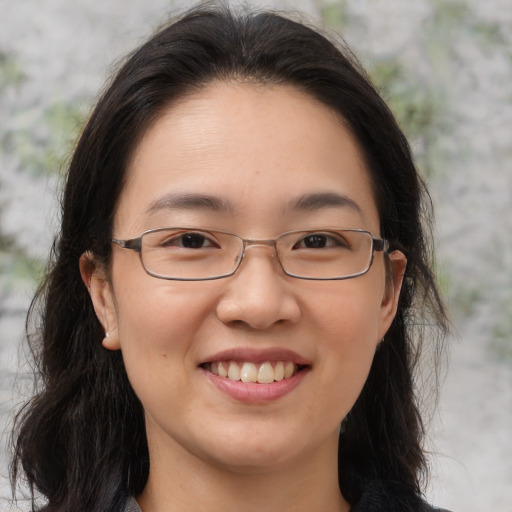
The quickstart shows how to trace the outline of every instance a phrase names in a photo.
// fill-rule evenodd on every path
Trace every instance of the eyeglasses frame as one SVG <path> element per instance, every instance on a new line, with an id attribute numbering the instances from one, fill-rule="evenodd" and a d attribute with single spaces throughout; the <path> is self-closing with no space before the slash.
<path id="1" fill-rule="evenodd" d="M 206 281 L 226 278 L 234 275 L 239 268 L 244 257 L 247 247 L 255 245 L 273 246 L 275 251 L 276 257 L 283 272 L 290 277 L 304 280 L 327 281 L 351 279 L 366 274 L 370 269 L 373 263 L 375 251 L 389 253 L 389 241 L 385 239 L 375 237 L 370 231 L 357 228 L 327 228 L 308 230 L 294 230 L 283 233 L 273 239 L 245 239 L 233 233 L 227 231 L 215 229 L 191 227 L 166 227 L 147 230 L 137 237 L 130 239 L 119 239 L 113 238 L 109 241 L 125 249 L 132 250 L 139 253 L 139 258 L 144 269 L 147 274 L 158 279 L 178 281 Z M 145 265 L 142 256 L 142 238 L 147 234 L 161 231 L 174 230 L 186 230 L 206 232 L 220 233 L 233 236 L 239 239 L 243 242 L 243 246 L 234 270 L 230 273 L 217 276 L 201 278 L 183 278 L 163 276 L 149 270 Z M 372 240 L 371 255 L 370 260 L 366 269 L 360 272 L 346 276 L 338 277 L 305 277 L 290 273 L 285 270 L 280 259 L 277 247 L 277 241 L 284 236 L 296 233 L 315 233 L 319 231 L 331 231 L 335 232 L 344 231 L 356 232 L 368 234 Z"/>

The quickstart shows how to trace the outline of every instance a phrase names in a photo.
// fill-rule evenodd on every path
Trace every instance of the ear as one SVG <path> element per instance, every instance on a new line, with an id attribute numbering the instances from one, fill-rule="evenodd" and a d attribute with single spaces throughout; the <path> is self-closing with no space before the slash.
<path id="1" fill-rule="evenodd" d="M 396 250 L 389 254 L 388 272 L 386 288 L 381 305 L 380 311 L 379 334 L 379 341 L 383 338 L 390 326 L 396 314 L 398 305 L 399 298 L 407 263 L 405 255 L 400 251 Z"/>
<path id="2" fill-rule="evenodd" d="M 94 255 L 88 251 L 80 256 L 79 265 L 82 279 L 89 292 L 97 318 L 102 325 L 105 332 L 105 336 L 102 343 L 105 348 L 111 350 L 116 350 L 120 349 L 117 316 L 114 297 L 111 284 L 107 277 L 106 271 L 103 266 L 95 260 Z"/>

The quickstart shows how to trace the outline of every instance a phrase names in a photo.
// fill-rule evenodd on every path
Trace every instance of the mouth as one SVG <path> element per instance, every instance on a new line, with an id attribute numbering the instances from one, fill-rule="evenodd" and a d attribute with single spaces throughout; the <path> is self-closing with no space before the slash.
<path id="1" fill-rule="evenodd" d="M 255 404 L 266 403 L 277 400 L 293 392 L 310 372 L 312 368 L 312 361 L 306 359 L 295 352 L 284 348 L 274 347 L 276 348 L 260 349 L 244 348 L 230 349 L 213 354 L 206 358 L 198 365 L 200 369 L 214 387 L 226 395 L 240 403 Z"/>
<path id="2" fill-rule="evenodd" d="M 288 360 L 266 361 L 257 363 L 250 361 L 244 361 L 224 360 L 204 363 L 200 365 L 204 370 L 216 376 L 233 381 L 240 381 L 245 383 L 270 384 L 292 378 L 300 372 L 306 369 L 308 365 L 298 364 Z"/>

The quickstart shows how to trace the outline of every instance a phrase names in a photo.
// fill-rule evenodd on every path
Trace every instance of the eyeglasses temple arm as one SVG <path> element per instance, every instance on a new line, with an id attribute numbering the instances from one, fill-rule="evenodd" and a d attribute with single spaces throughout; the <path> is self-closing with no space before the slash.
<path id="1" fill-rule="evenodd" d="M 388 252 L 389 250 L 389 241 L 384 239 L 380 239 L 374 238 L 373 241 L 373 246 L 374 250 Z"/>
<path id="2" fill-rule="evenodd" d="M 111 243 L 117 244 L 118 245 L 123 248 L 133 250 L 139 252 L 141 251 L 141 237 L 128 240 L 111 239 Z"/>

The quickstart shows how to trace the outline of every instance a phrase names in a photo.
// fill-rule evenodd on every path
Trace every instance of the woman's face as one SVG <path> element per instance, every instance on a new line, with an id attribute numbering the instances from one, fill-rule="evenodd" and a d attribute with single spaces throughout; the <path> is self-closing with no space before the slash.
<path id="1" fill-rule="evenodd" d="M 146 274 L 137 253 L 114 245 L 109 280 L 98 269 L 87 277 L 98 316 L 109 335 L 103 342 L 107 350 L 121 349 L 130 381 L 144 408 L 151 453 L 189 455 L 219 466 L 243 471 L 296 464 L 308 457 L 335 457 L 339 424 L 356 401 L 368 374 L 374 353 L 394 317 L 405 259 L 399 252 L 391 254 L 392 280 L 387 284 L 383 252 L 377 252 L 368 274 L 348 280 L 310 281 L 285 276 L 270 246 L 251 246 L 235 275 L 218 280 L 185 282 L 159 279 Z M 293 87 L 215 83 L 169 108 L 146 133 L 131 162 L 115 214 L 114 238 L 131 239 L 153 228 L 187 226 L 228 231 L 247 239 L 271 239 L 290 230 L 333 228 L 362 228 L 380 237 L 378 214 L 367 169 L 354 139 L 336 113 Z M 266 374 L 280 379 L 280 361 L 295 372 L 291 377 L 267 383 L 245 383 L 234 379 L 238 368 L 249 373 L 264 364 Z M 231 376 L 215 375 L 220 364 Z"/>

